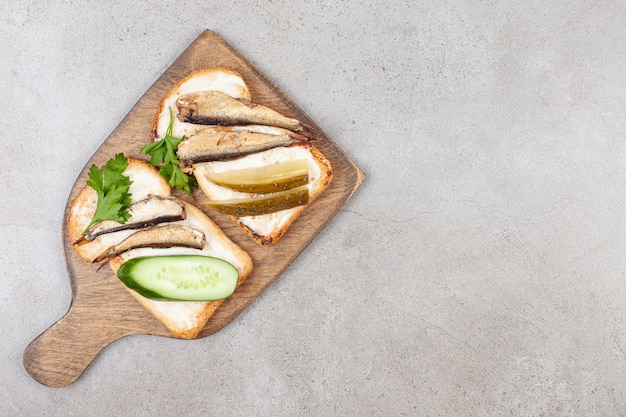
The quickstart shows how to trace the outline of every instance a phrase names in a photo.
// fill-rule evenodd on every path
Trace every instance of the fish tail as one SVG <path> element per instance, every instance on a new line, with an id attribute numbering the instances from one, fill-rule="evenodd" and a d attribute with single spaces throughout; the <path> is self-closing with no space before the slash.
<path id="1" fill-rule="evenodd" d="M 105 256 L 101 255 L 97 258 L 92 261 L 92 264 L 100 263 L 100 264 L 96 270 L 96 272 L 99 272 L 102 268 L 110 263 L 110 261 L 117 255 L 112 255 L 108 254 Z"/>
<path id="2" fill-rule="evenodd" d="M 302 128 L 298 133 L 306 138 L 307 141 L 318 140 L 319 138 L 315 131 L 315 129 L 311 126 L 307 124 L 303 123 L 300 124 Z"/>
<path id="3" fill-rule="evenodd" d="M 84 244 L 88 243 L 88 239 L 83 235 L 81 235 L 77 240 L 73 242 L 73 245 L 78 246 L 84 245 Z"/>

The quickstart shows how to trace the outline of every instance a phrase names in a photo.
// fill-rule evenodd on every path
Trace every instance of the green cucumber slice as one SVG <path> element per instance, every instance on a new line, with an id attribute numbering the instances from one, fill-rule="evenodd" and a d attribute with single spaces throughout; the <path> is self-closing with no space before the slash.
<path id="1" fill-rule="evenodd" d="M 195 301 L 211 301 L 224 299 L 232 295 L 237 285 L 239 274 L 238 270 L 230 263 L 221 259 L 198 255 L 177 255 L 171 256 L 140 257 L 131 259 L 122 264 L 117 273 L 118 278 L 129 288 L 148 298 L 160 300 Z"/>

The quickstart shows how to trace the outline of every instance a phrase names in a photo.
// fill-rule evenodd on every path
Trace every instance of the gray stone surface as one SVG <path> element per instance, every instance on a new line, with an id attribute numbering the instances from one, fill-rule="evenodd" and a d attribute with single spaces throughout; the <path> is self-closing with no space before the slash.
<path id="1" fill-rule="evenodd" d="M 626 281 L 624 216 L 626 111 L 626 3 L 618 0 L 541 2 L 374 1 L 158 2 L 4 2 L 0 7 L 0 88 L 3 98 L 0 176 L 2 198 L 0 314 L 0 416 L 220 415 L 225 416 L 617 416 L 626 414 Z M 61 219 L 69 191 L 86 161 L 146 90 L 199 33 L 206 28 L 216 31 L 281 87 L 352 157 L 368 176 L 362 188 L 288 270 L 234 322 L 210 338 L 187 342 L 147 336 L 125 337 L 106 348 L 76 383 L 60 390 L 43 387 L 28 376 L 21 363 L 24 347 L 68 310 L 70 293 L 61 247 Z"/>

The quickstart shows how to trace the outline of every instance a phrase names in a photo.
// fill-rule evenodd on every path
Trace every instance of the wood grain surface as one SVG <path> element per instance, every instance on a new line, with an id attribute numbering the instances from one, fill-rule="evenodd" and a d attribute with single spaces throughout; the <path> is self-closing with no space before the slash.
<path id="1" fill-rule="evenodd" d="M 278 277 L 315 237 L 354 193 L 364 179 L 364 174 L 336 144 L 274 84 L 216 34 L 207 30 L 199 36 L 149 89 L 85 165 L 70 194 L 63 218 L 63 245 L 72 294 L 72 301 L 68 313 L 30 343 L 24 352 L 23 361 L 27 372 L 41 384 L 52 387 L 63 387 L 75 381 L 104 347 L 123 336 L 134 334 L 144 334 L 173 337 L 163 325 L 130 296 L 109 268 L 96 271 L 96 267 L 83 261 L 74 253 L 65 229 L 70 203 L 86 183 L 88 167 L 92 164 L 102 165 L 117 152 L 124 152 L 127 156 L 146 159 L 138 150 L 148 142 L 152 119 L 159 100 L 173 85 L 192 71 L 202 68 L 224 66 L 239 72 L 249 86 L 254 101 L 269 106 L 286 115 L 297 118 L 310 125 L 320 138 L 315 145 L 332 164 L 334 176 L 332 183 L 318 199 L 314 201 L 276 244 L 265 247 L 256 243 L 241 229 L 225 216 L 203 207 L 206 200 L 201 191 L 196 191 L 191 199 L 182 192 L 174 191 L 173 195 L 190 202 L 202 209 L 235 242 L 251 255 L 254 265 L 253 273 L 214 314 L 198 337 L 206 337 L 220 330 L 238 315 Z"/>

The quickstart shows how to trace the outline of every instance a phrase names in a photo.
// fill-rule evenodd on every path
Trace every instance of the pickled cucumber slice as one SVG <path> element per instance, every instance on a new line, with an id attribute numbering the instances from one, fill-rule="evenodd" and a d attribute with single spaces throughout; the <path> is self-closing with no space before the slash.
<path id="1" fill-rule="evenodd" d="M 271 193 L 293 189 L 308 184 L 308 162 L 305 158 L 299 160 L 289 161 L 257 167 L 240 169 L 207 174 L 207 178 L 217 184 L 238 191 L 252 193 Z"/>
<path id="2" fill-rule="evenodd" d="M 172 256 L 140 257 L 131 259 L 122 264 L 117 273 L 118 278 L 129 288 L 148 298 L 160 300 L 195 301 L 211 301 L 224 299 L 232 295 L 237 285 L 239 274 L 238 270 L 230 263 L 221 259 L 198 255 L 178 255 Z"/>
<path id="3" fill-rule="evenodd" d="M 268 214 L 303 205 L 308 203 L 309 193 L 307 184 L 293 189 L 274 193 L 262 194 L 256 197 L 226 200 L 209 201 L 208 206 L 218 211 L 231 215 L 242 217 L 256 215 Z"/>

